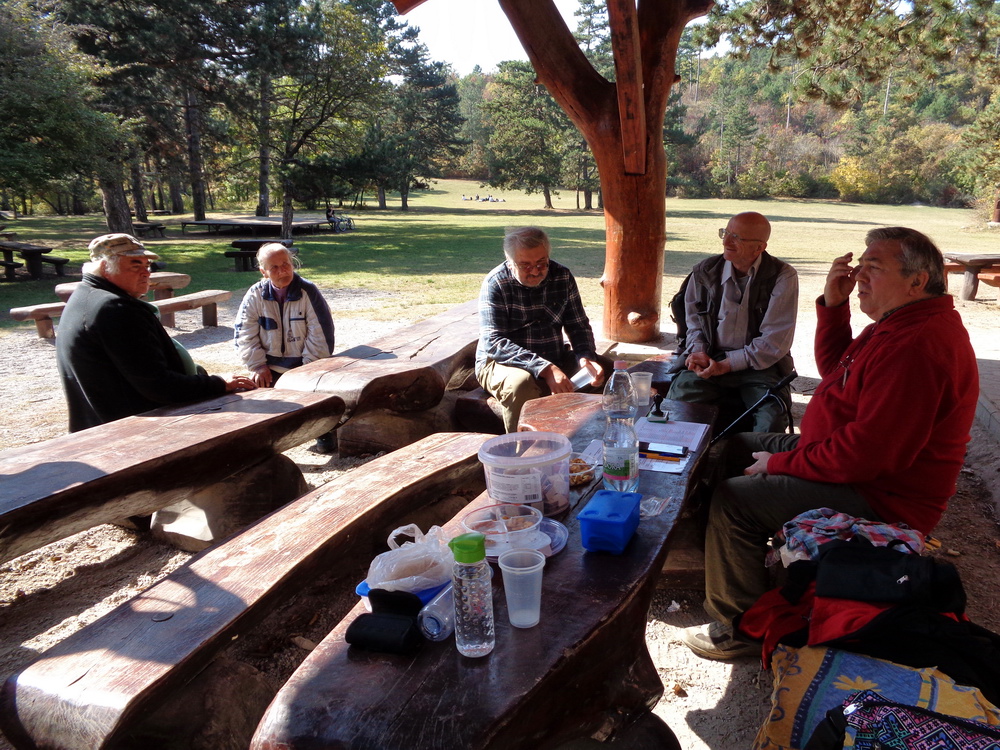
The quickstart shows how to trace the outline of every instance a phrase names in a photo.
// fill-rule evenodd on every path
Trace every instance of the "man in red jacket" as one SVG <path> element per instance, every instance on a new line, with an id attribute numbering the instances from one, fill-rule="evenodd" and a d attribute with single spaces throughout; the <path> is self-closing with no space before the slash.
<path id="1" fill-rule="evenodd" d="M 730 622 L 769 588 L 769 577 L 764 565 L 767 541 L 785 522 L 804 511 L 824 507 L 866 519 L 903 523 L 926 534 L 933 530 L 955 490 L 978 400 L 978 365 L 966 330 L 946 291 L 942 254 L 928 237 L 912 229 L 896 227 L 870 230 L 859 265 L 851 267 L 852 252 L 835 259 L 827 277 L 823 296 L 817 300 L 816 360 L 822 379 L 803 417 L 799 435 L 748 433 L 734 437 L 724 451 L 721 480 L 712 495 L 706 539 L 706 611 L 716 621 L 684 632 L 683 641 L 700 656 L 721 660 L 759 652 L 759 647 L 734 639 Z M 875 321 L 853 338 L 848 299 L 856 287 L 861 311 Z"/>

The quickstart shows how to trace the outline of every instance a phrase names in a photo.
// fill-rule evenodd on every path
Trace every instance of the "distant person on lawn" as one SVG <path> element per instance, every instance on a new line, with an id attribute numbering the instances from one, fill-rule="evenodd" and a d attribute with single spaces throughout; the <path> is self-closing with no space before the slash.
<path id="1" fill-rule="evenodd" d="M 706 658 L 727 659 L 760 652 L 760 648 L 733 638 L 732 619 L 752 606 L 770 585 L 764 561 L 768 538 L 801 512 L 825 507 L 859 518 L 906 525 L 928 535 L 938 522 L 957 486 L 979 393 L 977 362 L 967 331 L 946 290 L 942 254 L 928 237 L 912 229 L 894 227 L 870 230 L 858 266 L 851 266 L 853 252 L 835 258 L 817 303 L 816 362 L 822 378 L 803 416 L 800 435 L 743 433 L 728 441 L 721 462 L 725 479 L 717 485 L 711 499 L 706 537 L 706 611 L 715 621 L 706 626 L 686 629 L 681 639 L 697 654 Z M 860 310 L 875 322 L 853 337 L 849 296 L 856 287 Z"/>
<path id="2" fill-rule="evenodd" d="M 235 322 L 235 345 L 255 384 L 261 387 L 273 387 L 283 372 L 331 355 L 334 347 L 334 324 L 328 304 L 317 286 L 296 274 L 297 260 L 283 244 L 273 242 L 262 245 L 257 252 L 257 264 L 263 278 L 248 289 L 241 303 Z M 334 444 L 332 432 L 318 438 L 315 449 L 323 453 L 332 452 Z"/>
<path id="3" fill-rule="evenodd" d="M 133 236 L 115 232 L 97 237 L 89 244 L 90 262 L 83 266 L 83 279 L 66 304 L 59 324 L 56 344 L 58 369 L 69 407 L 69 430 L 74 432 L 168 405 L 202 400 L 229 392 L 257 388 L 251 379 L 241 376 L 225 378 L 200 373 L 188 353 L 167 334 L 159 320 L 157 308 L 142 299 L 149 289 L 150 262 L 159 258 Z"/>
<path id="4" fill-rule="evenodd" d="M 567 393 L 576 390 L 569 377 L 581 369 L 586 369 L 594 386 L 600 385 L 604 377 L 603 365 L 598 361 L 594 336 L 573 275 L 566 267 L 550 259 L 550 242 L 544 231 L 533 227 L 508 229 L 503 242 L 505 261 L 491 271 L 482 283 L 479 300 L 480 336 L 476 354 L 476 376 L 482 387 L 500 402 L 506 431 L 516 431 L 522 407 L 529 400 L 553 393 Z M 569 349 L 564 344 L 564 331 L 569 340 Z"/>

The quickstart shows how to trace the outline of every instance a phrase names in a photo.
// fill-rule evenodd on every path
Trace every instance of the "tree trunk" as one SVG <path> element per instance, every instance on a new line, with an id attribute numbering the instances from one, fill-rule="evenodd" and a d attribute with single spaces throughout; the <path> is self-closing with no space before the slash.
<path id="1" fill-rule="evenodd" d="M 189 171 L 192 193 L 192 208 L 194 220 L 206 220 L 206 210 L 204 173 L 201 144 L 201 112 L 196 91 L 188 90 L 185 111 L 185 117 L 187 133 L 189 165 Z"/>
<path id="2" fill-rule="evenodd" d="M 129 206 L 123 184 L 122 164 L 106 164 L 99 175 L 98 182 L 102 195 L 106 224 L 109 232 L 121 232 L 134 235 Z"/>
<path id="3" fill-rule="evenodd" d="M 294 217 L 293 198 L 293 186 L 290 180 L 286 179 L 283 182 L 282 220 L 281 231 L 281 239 L 292 239 L 293 233 L 293 221 Z"/>
<path id="4" fill-rule="evenodd" d="M 144 198 L 143 181 L 143 174 L 139 159 L 133 159 L 130 164 L 131 189 L 135 218 L 141 222 L 148 222 L 148 216 Z"/>
<path id="5" fill-rule="evenodd" d="M 584 198 L 584 210 L 593 210 L 593 192 L 590 188 L 585 188 L 583 192 Z"/>
<path id="6" fill-rule="evenodd" d="M 408 184 L 404 183 L 399 189 L 401 201 L 400 211 L 408 211 Z"/>
<path id="7" fill-rule="evenodd" d="M 544 209 L 553 209 L 551 198 L 551 193 L 549 188 L 547 185 L 542 187 L 542 191 L 544 199 Z"/>
<path id="8" fill-rule="evenodd" d="M 270 146 L 271 130 L 271 114 L 272 82 L 269 74 L 263 73 L 260 88 L 260 108 L 258 125 L 259 155 L 259 201 L 254 215 L 261 217 L 268 217 L 270 205 L 269 185 L 271 161 L 271 150 Z"/>
<path id="9" fill-rule="evenodd" d="M 384 186 L 378 184 L 377 189 L 377 196 L 378 208 L 383 210 L 387 208 L 386 195 Z"/>
<path id="10" fill-rule="evenodd" d="M 606 261 L 602 283 L 605 299 L 603 336 L 610 340 L 638 343 L 659 337 L 665 224 L 666 160 L 662 139 L 664 113 L 674 80 L 677 49 L 685 24 L 711 9 L 711 0 L 647 0 L 637 5 L 631 0 L 608 0 L 616 67 L 616 80 L 622 83 L 622 90 L 599 75 L 583 54 L 552 0 L 499 0 L 539 78 L 588 141 L 599 169 L 607 232 Z"/>

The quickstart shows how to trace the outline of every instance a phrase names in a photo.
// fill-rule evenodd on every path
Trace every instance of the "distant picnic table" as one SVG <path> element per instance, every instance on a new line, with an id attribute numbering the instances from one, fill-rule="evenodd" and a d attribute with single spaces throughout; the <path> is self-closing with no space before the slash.
<path id="1" fill-rule="evenodd" d="M 203 227 L 210 231 L 219 232 L 223 230 L 238 232 L 250 232 L 255 238 L 259 232 L 276 233 L 280 230 L 282 223 L 281 218 L 258 217 L 254 218 L 210 219 L 186 221 L 180 223 L 184 234 L 188 226 Z M 292 223 L 292 231 L 309 232 L 316 232 L 327 223 L 325 219 L 295 219 Z"/>
<path id="2" fill-rule="evenodd" d="M 986 268 L 1000 267 L 1000 254 L 958 253 L 942 253 L 947 260 L 960 264 L 964 267 L 964 276 L 963 287 L 958 297 L 962 300 L 975 300 L 977 295 L 981 272 Z"/>

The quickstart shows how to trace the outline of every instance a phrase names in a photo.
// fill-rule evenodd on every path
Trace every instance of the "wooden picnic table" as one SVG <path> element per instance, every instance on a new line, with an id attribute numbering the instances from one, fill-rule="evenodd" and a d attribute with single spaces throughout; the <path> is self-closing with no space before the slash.
<path id="1" fill-rule="evenodd" d="M 961 264 L 964 268 L 963 286 L 958 298 L 962 300 L 975 300 L 978 290 L 979 281 L 978 274 L 982 269 L 1000 265 L 1000 254 L 956 253 L 943 253 L 945 259 Z"/>
<path id="2" fill-rule="evenodd" d="M 641 743 L 626 740 L 630 727 L 641 726 L 652 748 L 680 748 L 670 729 L 650 713 L 664 690 L 646 646 L 644 625 L 681 503 L 708 447 L 702 445 L 682 476 L 641 472 L 640 492 L 667 493 L 676 498 L 660 515 L 642 521 L 622 555 L 587 552 L 582 548 L 576 507 L 562 520 L 570 533 L 565 549 L 546 561 L 540 625 L 527 630 L 510 627 L 499 574 L 493 575 L 496 648 L 488 657 L 472 660 L 458 654 L 452 638 L 440 643 L 425 642 L 414 657 L 362 651 L 345 643 L 346 628 L 365 609 L 359 604 L 308 656 L 270 704 L 251 744 L 253 750 L 289 750 L 324 747 L 378 748 L 431 747 L 478 748 L 552 748 L 578 738 L 620 736 L 624 747 L 641 747 Z M 529 402 L 521 426 L 567 433 L 578 450 L 602 430 L 601 395 L 565 394 Z M 712 422 L 715 407 L 667 402 L 672 413 L 685 420 Z M 446 524 L 446 531 L 457 534 L 459 518 L 471 509 L 491 502 L 485 492 Z"/>
<path id="3" fill-rule="evenodd" d="M 29 276 L 33 279 L 39 279 L 42 275 L 42 263 L 41 256 L 52 251 L 52 247 L 35 245 L 14 241 L 4 240 L 0 245 L 0 250 L 3 254 L 5 263 L 14 263 L 13 255 L 15 251 L 24 259 Z"/>
<path id="4" fill-rule="evenodd" d="M 161 271 L 150 273 L 150 281 L 149 288 L 153 293 L 153 300 L 172 299 L 174 290 L 187 287 L 191 282 L 190 275 L 181 273 Z M 55 292 L 61 301 L 67 302 L 71 294 L 81 282 L 70 282 L 56 285 Z M 167 327 L 175 327 L 174 312 L 161 312 L 161 323 Z"/>

